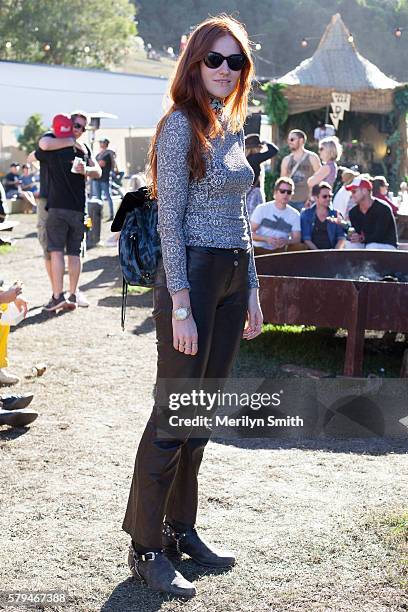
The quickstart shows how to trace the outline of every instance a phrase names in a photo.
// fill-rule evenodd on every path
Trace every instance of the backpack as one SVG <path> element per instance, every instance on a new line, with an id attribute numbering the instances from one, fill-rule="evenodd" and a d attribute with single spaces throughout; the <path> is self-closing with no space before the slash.
<path id="1" fill-rule="evenodd" d="M 126 194 L 111 226 L 112 231 L 120 231 L 119 246 L 119 260 L 123 277 L 122 296 L 122 314 L 121 318 L 122 330 L 124 330 L 128 285 L 150 287 L 154 285 L 156 270 L 161 251 L 160 239 L 157 231 L 158 213 L 157 202 L 149 197 L 148 188 L 142 187 L 136 191 Z"/>

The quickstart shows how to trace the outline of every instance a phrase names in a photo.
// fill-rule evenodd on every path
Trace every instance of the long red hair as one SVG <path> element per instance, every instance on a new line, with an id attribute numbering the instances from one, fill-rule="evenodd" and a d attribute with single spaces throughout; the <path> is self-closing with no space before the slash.
<path id="1" fill-rule="evenodd" d="M 190 36 L 185 48 L 177 63 L 171 82 L 169 96 L 172 104 L 158 124 L 149 150 L 149 171 L 152 183 L 152 197 L 157 198 L 157 161 L 156 144 L 161 131 L 169 115 L 176 110 L 182 111 L 188 117 L 192 131 L 192 137 L 188 160 L 191 178 L 199 180 L 204 176 L 206 168 L 204 154 L 212 147 L 208 139 L 223 134 L 223 129 L 215 113 L 210 106 L 209 96 L 202 81 L 200 69 L 201 61 L 212 48 L 215 41 L 220 37 L 230 34 L 236 41 L 247 60 L 242 70 L 236 89 L 224 100 L 225 109 L 232 131 L 237 132 L 243 127 L 247 113 L 248 96 L 251 86 L 254 69 L 248 36 L 243 24 L 225 14 L 202 21 Z"/>

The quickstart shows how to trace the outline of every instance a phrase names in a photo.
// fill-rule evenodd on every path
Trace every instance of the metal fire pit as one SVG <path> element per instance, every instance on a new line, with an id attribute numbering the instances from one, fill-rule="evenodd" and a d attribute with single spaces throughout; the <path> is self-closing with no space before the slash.
<path id="1" fill-rule="evenodd" d="M 260 297 L 265 321 L 277 324 L 300 324 L 347 329 L 348 333 L 344 366 L 344 376 L 362 376 L 365 329 L 401 332 L 408 332 L 408 252 L 357 250 L 320 250 L 261 255 L 256 257 L 256 265 L 260 281 Z"/>

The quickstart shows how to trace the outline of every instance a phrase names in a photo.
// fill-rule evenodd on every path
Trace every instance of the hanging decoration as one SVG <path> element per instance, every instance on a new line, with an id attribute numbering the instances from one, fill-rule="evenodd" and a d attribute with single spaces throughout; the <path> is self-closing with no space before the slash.
<path id="1" fill-rule="evenodd" d="M 332 92 L 332 98 L 333 102 L 331 103 L 332 113 L 330 113 L 330 117 L 334 126 L 337 131 L 339 123 L 344 119 L 344 112 L 350 110 L 351 94 L 346 93 L 342 93 Z"/>

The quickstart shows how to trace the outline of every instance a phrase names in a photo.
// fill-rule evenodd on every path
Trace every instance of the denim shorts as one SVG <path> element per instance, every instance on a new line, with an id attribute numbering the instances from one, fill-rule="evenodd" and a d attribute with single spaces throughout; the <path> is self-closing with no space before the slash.
<path id="1" fill-rule="evenodd" d="M 47 242 L 47 248 L 48 252 L 57 251 L 64 252 L 68 255 L 75 256 L 79 256 L 81 252 L 81 246 L 84 235 L 84 213 L 77 211 L 67 209 L 49 208 L 46 224 Z"/>

